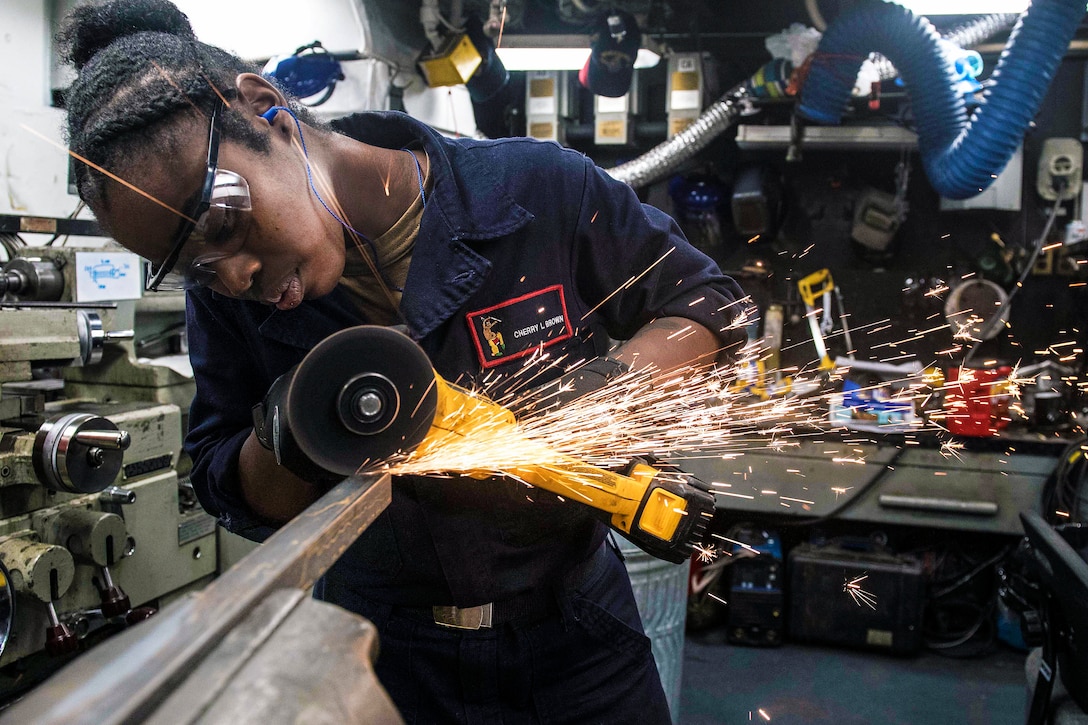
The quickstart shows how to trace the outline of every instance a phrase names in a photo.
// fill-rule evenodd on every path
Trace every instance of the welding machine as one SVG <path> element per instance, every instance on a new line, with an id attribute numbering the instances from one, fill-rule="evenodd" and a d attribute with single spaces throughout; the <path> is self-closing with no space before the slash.
<path id="1" fill-rule="evenodd" d="M 777 533 L 763 529 L 753 524 L 739 524 L 730 529 L 728 536 L 731 541 L 733 562 L 730 567 L 730 585 L 728 601 L 727 638 L 733 644 L 764 646 L 776 646 L 781 644 L 785 628 L 784 618 L 785 598 L 783 588 L 784 570 L 781 544 Z"/>

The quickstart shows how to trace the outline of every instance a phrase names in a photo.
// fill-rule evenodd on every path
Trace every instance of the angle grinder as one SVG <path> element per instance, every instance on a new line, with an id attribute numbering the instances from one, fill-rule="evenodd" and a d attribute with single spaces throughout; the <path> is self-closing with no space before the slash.
<path id="1" fill-rule="evenodd" d="M 359 326 L 337 332 L 314 347 L 291 374 L 279 424 L 289 430 L 301 452 L 316 465 L 336 475 L 347 476 L 401 454 L 433 452 L 455 437 L 518 436 L 514 413 L 477 394 L 445 381 L 435 372 L 423 350 L 407 336 L 389 327 Z M 703 482 L 679 470 L 666 470 L 647 459 L 635 459 L 623 474 L 599 468 L 572 457 L 549 451 L 546 464 L 513 466 L 504 473 L 602 512 L 607 523 L 649 554 L 678 563 L 686 562 L 706 531 L 715 511 L 713 496 Z M 465 475 L 483 477 L 489 472 L 455 471 Z"/>

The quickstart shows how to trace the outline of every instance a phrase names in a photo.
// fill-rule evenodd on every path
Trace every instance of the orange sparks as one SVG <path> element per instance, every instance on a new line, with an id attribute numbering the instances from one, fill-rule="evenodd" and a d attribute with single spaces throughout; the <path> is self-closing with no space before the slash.
<path id="1" fill-rule="evenodd" d="M 699 561 L 703 563 L 709 563 L 715 559 L 718 558 L 719 554 L 716 548 L 713 544 L 709 544 L 705 545 L 697 543 L 694 547 L 695 553 Z"/>
<path id="2" fill-rule="evenodd" d="M 876 596 L 862 588 L 862 582 L 868 577 L 867 573 L 844 582 L 843 591 L 849 594 L 856 604 L 860 606 L 863 604 L 875 610 Z"/>
<path id="3" fill-rule="evenodd" d="M 386 197 L 390 197 L 390 189 L 393 161 L 391 156 L 388 167 L 385 172 L 381 177 L 382 184 Z"/>
<path id="4" fill-rule="evenodd" d="M 618 288 L 604 298 L 595 306 L 586 312 L 583 316 L 580 321 L 584 321 L 587 317 L 598 309 L 610 299 L 623 290 L 628 288 L 651 271 L 671 254 L 675 251 L 675 247 L 672 247 L 660 257 L 651 264 L 642 272 L 637 275 L 630 278 Z"/>

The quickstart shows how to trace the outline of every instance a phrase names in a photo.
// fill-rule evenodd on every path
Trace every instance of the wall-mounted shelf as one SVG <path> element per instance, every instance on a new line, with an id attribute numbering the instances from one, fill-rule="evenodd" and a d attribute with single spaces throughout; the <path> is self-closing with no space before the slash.
<path id="1" fill-rule="evenodd" d="M 809 126 L 804 129 L 803 149 L 843 149 L 856 150 L 875 149 L 894 150 L 904 148 L 916 149 L 918 136 L 910 130 L 897 126 Z M 757 125 L 743 124 L 738 126 L 736 141 L 741 149 L 786 148 L 790 142 L 790 127 L 786 125 Z"/>

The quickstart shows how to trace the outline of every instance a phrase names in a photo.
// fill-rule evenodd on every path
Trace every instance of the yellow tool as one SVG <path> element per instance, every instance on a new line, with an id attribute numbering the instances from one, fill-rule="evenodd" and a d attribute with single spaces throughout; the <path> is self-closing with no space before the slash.
<path id="1" fill-rule="evenodd" d="M 285 423 L 303 453 L 323 469 L 344 477 L 402 451 L 426 456 L 455 438 L 515 440 L 519 437 L 515 415 L 507 409 L 442 379 L 432 368 L 423 350 L 405 335 L 386 327 L 360 326 L 338 332 L 317 345 L 294 371 L 282 411 Z M 547 463 L 514 467 L 505 471 L 509 475 L 607 514 L 607 523 L 650 554 L 677 563 L 687 561 L 714 514 L 714 498 L 705 485 L 690 475 L 661 469 L 639 459 L 623 474 L 598 468 L 540 446 L 541 460 Z M 484 471 L 459 471 L 467 475 L 486 476 Z"/>
<path id="2" fill-rule="evenodd" d="M 832 277 L 830 270 L 825 268 L 808 275 L 798 282 L 798 287 L 806 308 L 806 314 L 817 352 L 820 358 L 820 369 L 832 370 L 835 366 L 828 353 L 824 337 L 832 331 L 834 323 L 831 309 L 833 292 L 839 308 L 839 316 L 848 350 L 848 356 L 853 354 L 853 346 L 846 320 L 846 315 L 841 294 Z M 822 319 L 817 321 L 818 313 Z"/>

